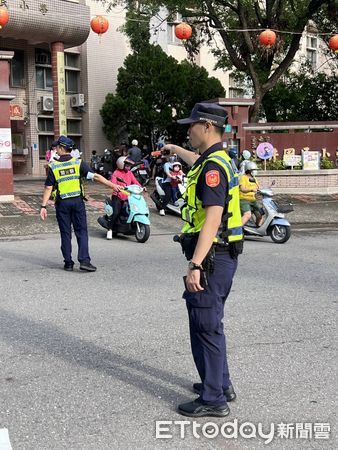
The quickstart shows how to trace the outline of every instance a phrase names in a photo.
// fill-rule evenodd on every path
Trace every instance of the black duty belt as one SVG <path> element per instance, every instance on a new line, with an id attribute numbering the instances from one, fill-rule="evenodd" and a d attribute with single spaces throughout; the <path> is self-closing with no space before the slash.
<path id="1" fill-rule="evenodd" d="M 218 244 L 214 244 L 213 247 L 216 253 L 229 253 L 229 247 L 227 246 L 222 245 Z"/>

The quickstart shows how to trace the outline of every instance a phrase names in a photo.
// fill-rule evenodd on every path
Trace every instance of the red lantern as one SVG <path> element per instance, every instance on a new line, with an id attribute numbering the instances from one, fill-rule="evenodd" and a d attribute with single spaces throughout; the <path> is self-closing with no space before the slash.
<path id="1" fill-rule="evenodd" d="M 109 23 L 107 19 L 103 16 L 96 16 L 96 17 L 92 19 L 90 24 L 93 31 L 99 35 L 103 34 L 107 31 L 109 27 Z"/>
<path id="2" fill-rule="evenodd" d="M 4 6 L 0 6 L 0 29 L 5 26 L 6 26 L 9 20 L 9 14 L 8 9 Z"/>
<path id="3" fill-rule="evenodd" d="M 329 45 L 330 49 L 336 52 L 338 52 L 338 34 L 334 35 L 329 39 Z"/>
<path id="4" fill-rule="evenodd" d="M 275 44 L 276 40 L 276 36 L 275 32 L 269 29 L 268 29 L 264 31 L 259 35 L 259 40 L 260 44 L 268 48 L 269 48 Z"/>
<path id="5" fill-rule="evenodd" d="M 175 26 L 175 34 L 177 38 L 181 40 L 185 40 L 190 38 L 192 34 L 192 29 L 190 25 L 184 22 L 181 23 Z"/>

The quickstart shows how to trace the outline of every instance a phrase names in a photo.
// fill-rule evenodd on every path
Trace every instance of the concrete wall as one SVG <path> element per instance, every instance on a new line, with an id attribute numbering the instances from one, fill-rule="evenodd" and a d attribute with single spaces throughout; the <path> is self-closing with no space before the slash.
<path id="1" fill-rule="evenodd" d="M 333 169 L 331 170 L 322 170 L 316 171 L 296 170 L 266 171 L 258 171 L 258 177 L 259 181 L 262 186 L 269 186 L 275 180 L 274 191 L 275 193 L 306 194 L 338 194 L 338 169 Z"/>

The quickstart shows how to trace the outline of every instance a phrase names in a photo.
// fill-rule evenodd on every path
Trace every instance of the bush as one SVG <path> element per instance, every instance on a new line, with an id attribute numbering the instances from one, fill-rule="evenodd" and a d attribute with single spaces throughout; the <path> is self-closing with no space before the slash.
<path id="1" fill-rule="evenodd" d="M 270 160 L 272 161 L 267 161 L 267 162 L 266 166 L 267 170 L 285 170 L 286 168 L 282 160 L 274 160 L 276 161 Z M 264 163 L 263 166 L 264 168 Z"/>
<path id="2" fill-rule="evenodd" d="M 321 161 L 320 166 L 321 169 L 334 169 L 335 167 L 334 162 L 327 158 L 323 158 Z"/>

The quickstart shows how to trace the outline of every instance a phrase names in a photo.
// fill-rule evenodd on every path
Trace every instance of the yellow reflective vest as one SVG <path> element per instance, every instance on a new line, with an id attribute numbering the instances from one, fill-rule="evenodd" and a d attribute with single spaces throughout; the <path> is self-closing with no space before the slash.
<path id="1" fill-rule="evenodd" d="M 235 242 L 243 240 L 243 235 L 239 196 L 239 185 L 238 174 L 232 169 L 231 160 L 223 149 L 213 152 L 197 166 L 194 165 L 188 174 L 187 188 L 184 196 L 185 204 L 181 210 L 182 219 L 186 222 L 182 229 L 182 233 L 199 233 L 205 221 L 206 215 L 205 210 L 202 206 L 201 200 L 197 197 L 196 192 L 197 183 L 200 175 L 205 165 L 211 161 L 219 165 L 223 170 L 226 175 L 228 182 L 228 196 L 224 200 L 225 208 L 222 219 L 222 223 L 213 242 L 221 244 Z"/>
<path id="2" fill-rule="evenodd" d="M 53 172 L 56 182 L 56 190 L 55 195 L 53 192 L 53 196 L 57 196 L 63 199 L 76 197 L 83 196 L 82 187 L 80 177 L 80 171 L 81 159 L 72 158 L 67 161 L 54 161 L 48 165 Z"/>

